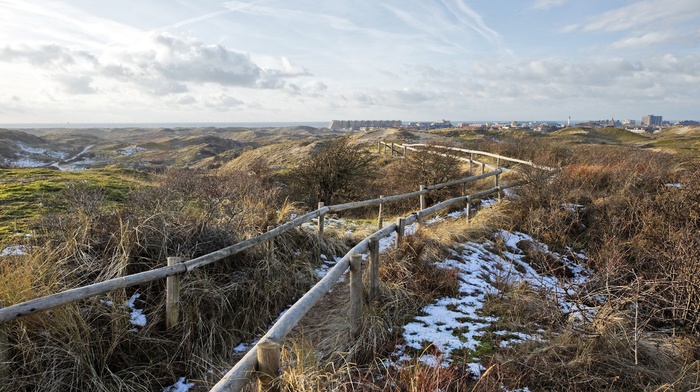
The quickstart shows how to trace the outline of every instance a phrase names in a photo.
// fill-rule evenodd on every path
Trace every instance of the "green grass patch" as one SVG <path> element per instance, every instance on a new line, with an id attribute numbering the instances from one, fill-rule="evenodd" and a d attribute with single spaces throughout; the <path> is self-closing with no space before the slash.
<path id="1" fill-rule="evenodd" d="M 550 137 L 554 139 L 572 144 L 587 144 L 620 145 L 633 145 L 652 141 L 651 137 L 631 132 L 623 129 L 615 128 L 601 128 L 593 130 L 589 130 L 580 128 L 569 128 L 553 132 Z"/>
<path id="2" fill-rule="evenodd" d="M 460 348 L 453 350 L 450 354 L 451 360 L 455 363 L 486 362 L 493 356 L 496 351 L 496 347 L 487 341 L 480 341 L 478 345 L 474 349 L 464 348 Z"/>
<path id="3" fill-rule="evenodd" d="M 0 203 L 3 207 L 0 211 L 0 236 L 4 237 L 19 232 L 29 231 L 32 220 L 43 214 L 51 212 L 66 202 L 62 197 L 62 191 L 72 185 L 81 184 L 88 189 L 93 189 L 103 191 L 107 203 L 118 203 L 124 200 L 130 191 L 148 181 L 147 175 L 132 170 L 116 168 L 106 168 L 78 171 L 64 171 L 30 168 L 0 169 Z"/>

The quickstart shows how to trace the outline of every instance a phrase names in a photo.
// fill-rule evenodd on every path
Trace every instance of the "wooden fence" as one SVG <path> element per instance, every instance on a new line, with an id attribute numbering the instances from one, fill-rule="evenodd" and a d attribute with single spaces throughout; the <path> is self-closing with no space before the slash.
<path id="1" fill-rule="evenodd" d="M 166 327 L 173 327 L 179 320 L 179 275 L 221 260 L 252 247 L 269 241 L 277 236 L 314 219 L 318 219 L 318 235 L 323 236 L 324 216 L 329 213 L 370 206 L 380 206 L 389 202 L 418 197 L 420 201 L 420 210 L 378 230 L 358 243 L 315 285 L 282 316 L 259 341 L 214 387 L 211 391 L 238 391 L 247 383 L 252 372 L 257 368 L 277 369 L 276 364 L 269 365 L 270 361 L 279 360 L 279 351 L 284 338 L 301 319 L 336 283 L 349 267 L 350 281 L 356 283 L 351 302 L 351 326 L 357 326 L 362 313 L 362 276 L 361 265 L 356 256 L 370 250 L 370 298 L 375 298 L 378 285 L 379 239 L 396 232 L 396 246 L 400 243 L 404 235 L 405 227 L 415 222 L 422 226 L 426 217 L 457 203 L 467 203 L 467 221 L 470 217 L 471 201 L 525 183 L 520 181 L 506 185 L 499 185 L 499 178 L 504 169 L 498 168 L 490 172 L 484 172 L 482 164 L 482 174 L 432 186 L 421 186 L 420 190 L 410 193 L 330 206 L 319 205 L 318 209 L 296 218 L 261 235 L 187 261 L 180 258 L 168 257 L 167 266 L 72 289 L 5 307 L 0 304 L 0 325 L 8 321 L 83 299 L 132 286 L 166 278 Z M 429 208 L 425 207 L 425 194 L 431 191 L 489 177 L 495 177 L 495 186 L 484 191 L 444 201 Z M 3 347 L 7 343 L 0 327 L 0 374 L 3 374 Z M 400 145 L 404 152 L 421 145 Z M 269 380 L 272 375 L 268 374 L 261 381 Z M 529 162 L 518 161 L 535 167 Z M 516 161 L 506 157 L 499 158 Z M 488 153 L 477 152 L 484 155 Z"/>
<path id="2" fill-rule="evenodd" d="M 486 168 L 493 170 L 498 169 L 510 170 L 501 166 L 501 161 L 511 162 L 513 163 L 522 164 L 550 172 L 556 170 L 555 168 L 535 164 L 531 161 L 527 161 L 508 157 L 483 151 L 436 145 L 420 144 L 408 144 L 388 143 L 380 141 L 378 144 L 378 152 L 382 154 L 382 148 L 384 154 L 388 148 L 392 155 L 399 155 L 406 156 L 408 151 L 420 151 L 420 149 L 434 153 L 440 149 L 459 152 L 469 154 L 468 158 L 457 156 L 452 156 L 460 160 L 470 163 L 469 171 L 471 172 L 473 164 L 481 165 L 483 174 Z M 495 166 L 475 159 L 475 156 L 483 156 L 490 157 L 496 160 Z M 448 154 L 439 154 L 445 156 Z"/>

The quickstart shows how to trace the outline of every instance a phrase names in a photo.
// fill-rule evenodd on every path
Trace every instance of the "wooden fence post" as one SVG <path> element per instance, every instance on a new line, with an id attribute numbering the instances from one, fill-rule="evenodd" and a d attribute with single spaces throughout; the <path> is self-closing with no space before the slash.
<path id="1" fill-rule="evenodd" d="M 424 225 L 425 224 L 423 215 L 421 211 L 418 211 L 417 214 L 417 224 L 419 229 L 423 227 Z"/>
<path id="2" fill-rule="evenodd" d="M 419 197 L 420 203 L 420 210 L 426 209 L 425 208 L 425 194 L 421 194 Z M 419 190 L 422 191 L 426 188 L 425 187 L 424 185 L 420 185 Z"/>
<path id="3" fill-rule="evenodd" d="M 497 195 L 498 201 L 501 201 L 501 191 L 499 185 L 499 179 L 500 173 L 497 173 L 495 176 L 495 188 L 497 188 Z"/>
<path id="4" fill-rule="evenodd" d="M 363 304 L 362 264 L 362 256 L 359 254 L 352 254 L 350 260 L 350 307 L 349 316 L 351 337 L 356 337 L 359 335 L 362 318 Z"/>
<path id="5" fill-rule="evenodd" d="M 472 197 L 470 196 L 467 197 L 466 216 L 466 223 L 469 223 L 471 212 L 471 207 Z"/>
<path id="6" fill-rule="evenodd" d="M 473 153 L 470 153 L 469 166 L 469 175 L 473 174 L 472 173 L 472 167 L 474 155 Z"/>
<path id="7" fill-rule="evenodd" d="M 483 175 L 485 172 L 485 166 L 486 166 L 484 162 L 482 162 L 481 174 Z"/>
<path id="8" fill-rule="evenodd" d="M 402 243 L 405 232 L 405 219 L 403 218 L 398 218 L 397 225 L 397 233 L 395 239 L 395 248 L 398 248 L 401 244 Z"/>
<path id="9" fill-rule="evenodd" d="M 325 219 L 325 214 L 320 214 L 318 218 L 318 231 L 317 233 L 319 242 L 320 241 L 322 241 L 323 237 Z M 318 209 L 320 209 L 324 207 L 324 202 L 319 202 L 318 205 Z"/>
<path id="10" fill-rule="evenodd" d="M 267 260 L 271 260 L 274 254 L 274 238 L 271 238 L 271 239 L 267 241 L 266 246 Z M 268 232 L 274 229 L 274 226 L 271 225 L 266 228 Z"/>
<path id="11" fill-rule="evenodd" d="M 175 326 L 179 321 L 180 305 L 179 306 L 180 292 L 180 275 L 173 275 L 166 278 L 166 330 L 169 330 Z M 167 266 L 173 266 L 184 261 L 184 258 L 178 257 L 167 257 Z"/>
<path id="12" fill-rule="evenodd" d="M 377 300 L 379 295 L 379 240 L 376 238 L 370 238 L 369 245 L 370 259 L 369 282 L 369 301 L 371 302 Z"/>
<path id="13" fill-rule="evenodd" d="M 379 204 L 378 221 L 378 230 L 381 230 L 383 227 L 383 215 L 382 217 L 383 204 L 381 203 Z M 381 194 L 379 197 L 380 199 L 384 197 Z"/>
<path id="14" fill-rule="evenodd" d="M 393 141 L 391 144 L 391 153 L 392 157 L 394 156 L 395 148 L 395 144 Z"/>
<path id="15" fill-rule="evenodd" d="M 378 154 L 382 153 L 381 152 L 381 141 L 379 141 L 378 144 Z"/>
<path id="16" fill-rule="evenodd" d="M 280 391 L 280 386 L 276 379 L 278 378 L 280 370 L 281 344 L 270 340 L 257 343 L 258 386 L 258 391 L 263 392 L 276 392 Z"/>
<path id="17" fill-rule="evenodd" d="M 0 324 L 0 380 L 6 379 L 9 374 L 10 361 L 9 342 L 6 330 L 4 329 L 6 328 L 4 324 Z M 2 301 L 0 301 L 0 310 L 3 306 Z"/>
<path id="18" fill-rule="evenodd" d="M 407 148 L 404 144 L 403 149 L 403 157 L 405 158 L 407 154 Z"/>

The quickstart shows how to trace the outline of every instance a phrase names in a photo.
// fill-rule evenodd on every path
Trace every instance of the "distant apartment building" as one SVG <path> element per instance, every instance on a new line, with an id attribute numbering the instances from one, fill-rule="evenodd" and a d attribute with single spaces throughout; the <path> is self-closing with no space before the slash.
<path id="1" fill-rule="evenodd" d="M 449 120 L 441 119 L 443 120 L 433 122 L 430 124 L 432 129 L 440 129 L 449 128 L 453 127 L 453 126 Z"/>
<path id="2" fill-rule="evenodd" d="M 399 120 L 332 120 L 328 127 L 332 130 L 348 130 L 365 129 L 378 128 L 401 127 L 403 122 Z"/>
<path id="3" fill-rule="evenodd" d="M 427 122 L 410 122 L 405 125 L 406 130 L 407 129 L 419 130 L 440 129 L 451 128 L 453 127 L 452 123 L 448 120 L 442 120 L 429 123 Z"/>
<path id="4" fill-rule="evenodd" d="M 657 125 L 662 125 L 663 119 L 662 121 L 662 116 L 648 115 L 642 117 L 641 124 L 646 126 Z"/>

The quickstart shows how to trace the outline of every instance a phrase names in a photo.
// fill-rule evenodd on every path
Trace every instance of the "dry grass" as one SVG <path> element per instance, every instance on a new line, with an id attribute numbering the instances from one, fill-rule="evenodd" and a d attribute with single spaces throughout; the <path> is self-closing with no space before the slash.
<path id="1" fill-rule="evenodd" d="M 0 384 L 0 390 L 120 390 L 133 391 L 160 390 L 185 375 L 205 385 L 212 381 L 211 372 L 228 367 L 232 350 L 242 339 L 250 340 L 290 303 L 307 291 L 316 281 L 314 270 L 319 249 L 331 256 L 346 246 L 329 238 L 319 244 L 314 233 L 296 229 L 276 238 L 273 245 L 255 248 L 182 277 L 181 322 L 170 330 L 165 331 L 165 282 L 154 282 L 92 298 L 27 317 L 7 324 L 11 362 L 8 381 Z M 42 220 L 43 233 L 27 240 L 32 249 L 29 256 L 11 256 L 0 259 L 0 301 L 7 305 L 91 283 L 163 266 L 166 256 L 195 257 L 257 235 L 296 212 L 295 206 L 280 199 L 275 187 L 262 178 L 236 172 L 219 175 L 194 171 L 177 170 L 166 173 L 160 183 L 132 192 L 124 209 L 105 208 L 101 192 L 66 191 L 70 213 L 47 216 Z M 140 294 L 135 306 L 148 318 L 145 326 L 134 326 L 130 321 L 130 308 L 124 304 L 135 294 Z"/>
<path id="2" fill-rule="evenodd" d="M 407 238 L 400 248 L 385 253 L 381 256 L 379 297 L 375 302 L 365 303 L 362 322 L 357 337 L 351 337 L 348 316 L 348 284 L 341 284 L 306 316 L 287 345 L 287 359 L 284 363 L 284 375 L 282 380 L 285 390 L 305 391 L 320 390 L 383 390 L 376 378 L 378 374 L 376 358 L 386 357 L 393 351 L 400 338 L 400 327 L 422 307 L 434 298 L 455 293 L 457 289 L 457 277 L 453 271 L 433 266 L 433 261 L 445 256 L 447 250 L 435 240 L 418 235 Z M 391 390 L 388 382 L 384 385 Z"/>
<path id="3" fill-rule="evenodd" d="M 686 363 L 678 358 L 687 358 L 694 345 L 689 345 L 670 336 L 648 333 L 635 337 L 627 324 L 631 322 L 625 314 L 606 314 L 602 312 L 592 321 L 595 328 L 588 330 L 564 329 L 539 341 L 533 340 L 513 347 L 497 355 L 493 360 L 497 369 L 480 382 L 485 391 L 501 384 L 510 389 L 527 387 L 533 390 L 552 390 L 585 391 L 595 390 L 618 391 L 643 390 L 668 390 L 669 385 L 675 385 L 671 390 L 686 390 L 694 385 L 697 369 L 690 371 L 698 364 L 692 361 Z"/>
<path id="4" fill-rule="evenodd" d="M 350 337 L 347 316 L 347 286 L 339 285 L 308 317 L 284 347 L 284 375 L 279 381 L 285 391 L 355 391 L 492 390 L 523 388 L 534 390 L 691 390 L 699 385 L 700 266 L 699 240 L 700 182 L 697 167 L 664 154 L 618 147 L 551 146 L 539 139 L 502 136 L 500 144 L 483 138 L 466 147 L 492 151 L 549 165 L 568 164 L 558 176 L 543 180 L 537 171 L 524 172 L 523 177 L 539 180 L 516 190 L 516 199 L 478 213 L 466 227 L 463 218 L 423 230 L 381 257 L 380 300 L 366 306 L 358 338 Z M 232 346 L 261 332 L 277 314 L 316 281 L 313 269 L 319 252 L 329 255 L 342 253 L 348 246 L 346 235 L 328 229 L 326 240 L 318 242 L 313 232 L 298 230 L 277 238 L 272 248 L 260 247 L 183 277 L 182 322 L 169 332 L 164 329 L 164 282 L 150 284 L 83 301 L 6 324 L 10 342 L 11 367 L 8 382 L 0 383 L 0 390 L 159 390 L 186 374 L 204 388 L 212 384 L 212 372 L 228 368 Z M 281 198 L 271 169 L 255 159 L 256 164 L 220 176 L 194 171 L 167 172 L 160 184 L 132 192 L 125 209 L 104 209 L 104 194 L 73 191 L 70 214 L 45 217 L 46 235 L 29 240 L 30 256 L 13 256 L 0 259 L 0 301 L 10 304 L 79 285 L 162 266 L 166 256 L 194 257 L 258 234 L 296 213 L 297 207 Z M 384 360 L 400 341 L 400 326 L 434 298 L 457 292 L 457 273 L 435 267 L 432 262 L 445 258 L 452 243 L 485 238 L 497 228 L 518 229 L 562 252 L 585 249 L 593 275 L 574 297 L 578 304 L 595 309 L 585 319 L 570 322 L 548 295 L 526 284 L 499 285 L 500 293 L 489 297 L 484 312 L 499 317 L 503 330 L 535 332 L 542 338 L 507 347 L 495 346 L 482 360 L 488 370 L 477 383 L 459 363 L 435 368 L 416 362 L 399 366 Z M 147 326 L 134 328 L 124 304 L 136 292 L 142 295 L 137 302 L 148 318 Z M 530 264 L 550 273 L 557 264 L 533 249 L 528 254 Z M 372 185 L 372 192 L 383 192 L 381 183 Z M 486 180 L 476 186 L 491 187 L 492 181 Z"/>

